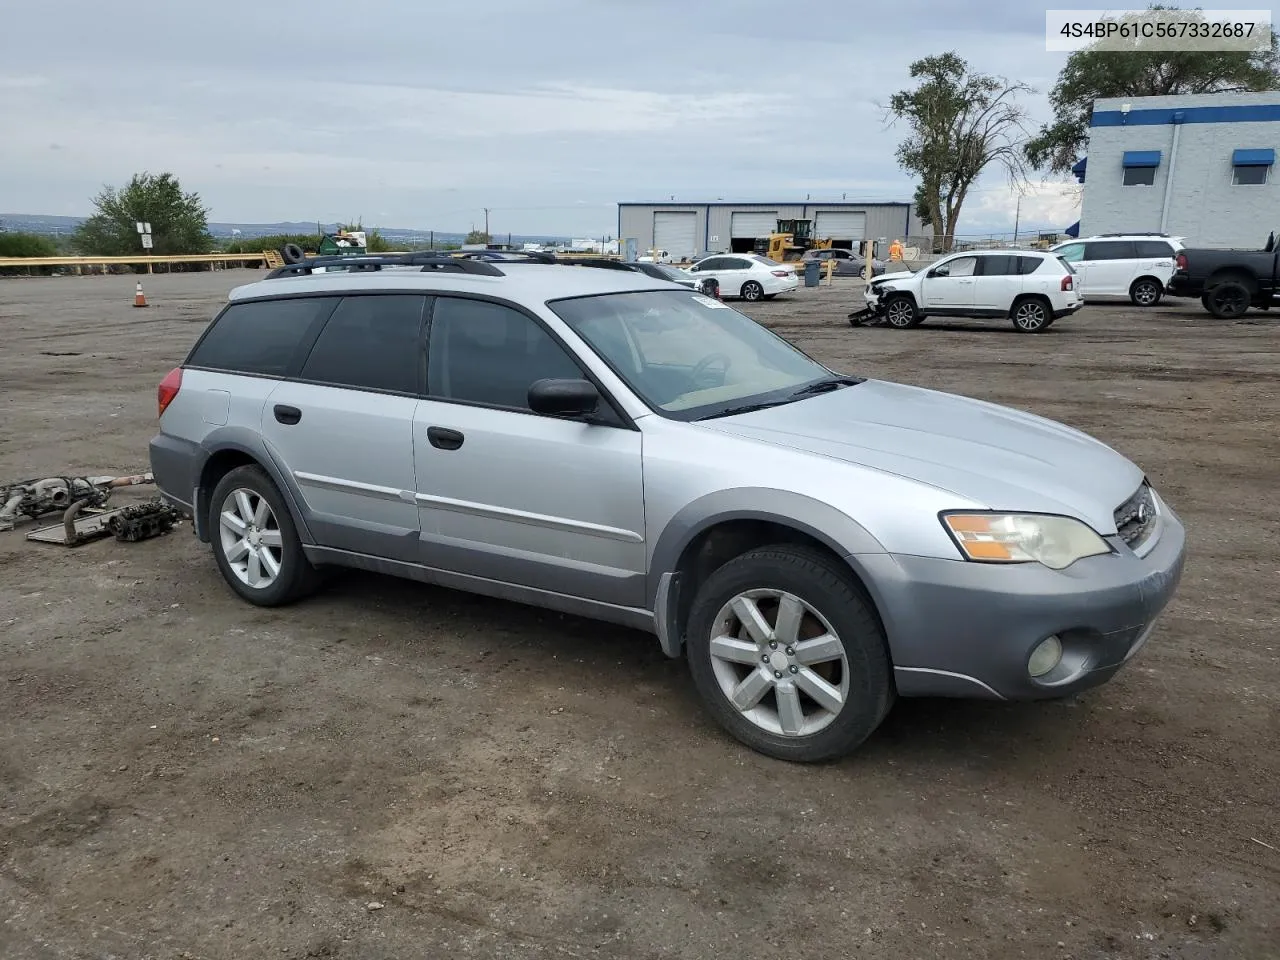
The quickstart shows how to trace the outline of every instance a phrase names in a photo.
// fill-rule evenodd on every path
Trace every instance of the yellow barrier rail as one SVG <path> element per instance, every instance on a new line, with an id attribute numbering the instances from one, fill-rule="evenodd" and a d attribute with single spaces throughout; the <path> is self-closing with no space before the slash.
<path id="1" fill-rule="evenodd" d="M 121 265 L 146 265 L 188 263 L 238 262 L 264 262 L 264 253 L 259 253 L 132 256 L 66 256 L 44 257 L 0 257 L 0 267 L 19 267 Z"/>

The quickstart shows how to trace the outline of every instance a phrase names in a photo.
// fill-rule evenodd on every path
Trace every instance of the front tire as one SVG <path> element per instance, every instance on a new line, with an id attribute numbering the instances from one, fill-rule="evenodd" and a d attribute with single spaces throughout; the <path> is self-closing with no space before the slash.
<path id="1" fill-rule="evenodd" d="M 1015 303 L 1010 312 L 1010 318 L 1016 330 L 1021 333 L 1040 333 L 1047 329 L 1052 323 L 1052 311 L 1047 301 L 1038 297 L 1029 297 Z"/>
<path id="2" fill-rule="evenodd" d="M 688 620 L 687 652 L 692 678 L 714 720 L 733 737 L 762 754 L 794 762 L 818 762 L 849 754 L 877 729 L 893 702 L 894 692 L 884 636 L 872 606 L 842 563 L 812 548 L 785 544 L 751 550 L 720 567 L 699 588 Z"/>
<path id="3" fill-rule="evenodd" d="M 764 296 L 764 289 L 760 283 L 753 281 L 747 281 L 742 287 L 740 292 L 741 298 L 752 303 L 758 301 Z"/>
<path id="4" fill-rule="evenodd" d="M 885 322 L 896 329 L 907 329 L 915 327 L 923 322 L 923 318 L 912 299 L 904 294 L 890 296 L 885 302 L 884 311 Z"/>
<path id="5" fill-rule="evenodd" d="M 1132 285 L 1130 291 L 1130 299 L 1133 304 L 1140 307 L 1154 307 L 1159 303 L 1163 295 L 1163 289 L 1157 280 L 1145 277 L 1137 279 Z"/>
<path id="6" fill-rule="evenodd" d="M 312 591 L 319 580 L 319 574 L 306 558 L 291 515 L 281 493 L 262 468 L 256 465 L 245 465 L 229 471 L 215 487 L 211 499 L 209 526 L 216 563 L 229 586 L 243 599 L 258 606 L 271 607 L 286 604 Z"/>

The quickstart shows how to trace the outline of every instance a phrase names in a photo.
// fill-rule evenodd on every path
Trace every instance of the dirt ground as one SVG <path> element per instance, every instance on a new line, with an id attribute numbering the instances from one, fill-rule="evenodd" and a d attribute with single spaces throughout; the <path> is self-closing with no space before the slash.
<path id="1" fill-rule="evenodd" d="M 1275 503 L 1280 486 L 1280 319 L 1252 313 L 1238 323 L 1215 321 L 1194 305 L 1091 307 L 1040 336 L 1017 335 L 1006 323 L 931 322 L 912 332 L 848 327 L 854 280 L 743 309 L 837 368 L 1010 403 L 1085 429 L 1134 458 L 1189 525 L 1191 557 L 1180 591 L 1144 653 L 1110 684 L 1077 699 L 1032 705 L 903 701 L 859 754 L 832 766 L 800 767 L 764 759 L 721 734 L 701 711 L 682 663 L 664 660 L 651 636 L 377 576 L 351 573 L 300 606 L 265 613 L 235 599 L 186 523 L 161 540 L 66 549 L 26 542 L 24 525 L 0 540 L 0 958 L 146 958 L 721 957 L 1249 958 L 1280 957 L 1280 532 Z M 146 471 L 157 383 L 180 359 L 231 286 L 262 274 L 238 271 L 147 278 L 148 310 L 132 309 L 132 277 L 0 280 L 0 479 Z"/>

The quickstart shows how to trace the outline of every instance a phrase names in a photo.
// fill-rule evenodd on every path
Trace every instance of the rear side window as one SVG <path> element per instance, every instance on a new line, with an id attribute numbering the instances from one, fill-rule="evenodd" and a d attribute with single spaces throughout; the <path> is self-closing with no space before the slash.
<path id="1" fill-rule="evenodd" d="M 338 297 L 315 297 L 243 302 L 230 305 L 214 322 L 194 348 L 187 361 L 190 365 L 237 373 L 280 377 L 289 375 L 296 367 L 316 325 L 333 310 Z"/>
<path id="2" fill-rule="evenodd" d="M 1125 260 L 1136 258 L 1134 241 L 1098 241 L 1086 243 L 1084 260 L 1090 261 Z"/>
<path id="3" fill-rule="evenodd" d="M 1171 258 L 1175 255 L 1172 245 L 1165 241 L 1155 240 L 1140 240 L 1135 242 L 1137 256 L 1141 258 Z"/>
<path id="4" fill-rule="evenodd" d="M 422 326 L 425 297 L 417 295 L 361 295 L 345 297 L 325 325 L 302 369 L 301 379 L 340 386 L 412 394 L 419 393 L 423 357 Z"/>
<path id="5" fill-rule="evenodd" d="M 982 265 L 982 276 L 1002 276 L 1015 275 L 1019 274 L 1018 262 L 1021 258 L 1014 255 L 990 254 L 980 258 Z"/>

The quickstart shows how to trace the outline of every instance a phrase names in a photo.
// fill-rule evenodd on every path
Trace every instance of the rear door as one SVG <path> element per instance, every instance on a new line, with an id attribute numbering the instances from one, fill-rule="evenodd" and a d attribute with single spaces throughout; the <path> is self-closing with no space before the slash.
<path id="1" fill-rule="evenodd" d="M 302 366 L 297 380 L 280 383 L 268 398 L 262 414 L 262 435 L 272 453 L 291 474 L 305 502 L 309 526 L 322 546 L 412 563 L 417 560 L 419 532 L 413 450 L 413 419 L 426 378 L 423 330 L 426 296 L 411 294 L 363 294 L 344 297 L 325 324 Z"/>
<path id="2" fill-rule="evenodd" d="M 939 264 L 926 273 L 922 286 L 922 297 L 925 309 L 958 310 L 973 308 L 975 292 L 975 278 L 978 257 L 974 255 L 958 256 Z M 939 274 L 934 274 L 938 270 L 944 271 Z"/>
<path id="3" fill-rule="evenodd" d="M 1019 268 L 1019 257 L 1015 255 L 999 254 L 984 254 L 979 257 L 979 272 L 975 278 L 973 306 L 977 311 L 1006 313 L 1022 289 L 1023 284 Z"/>

